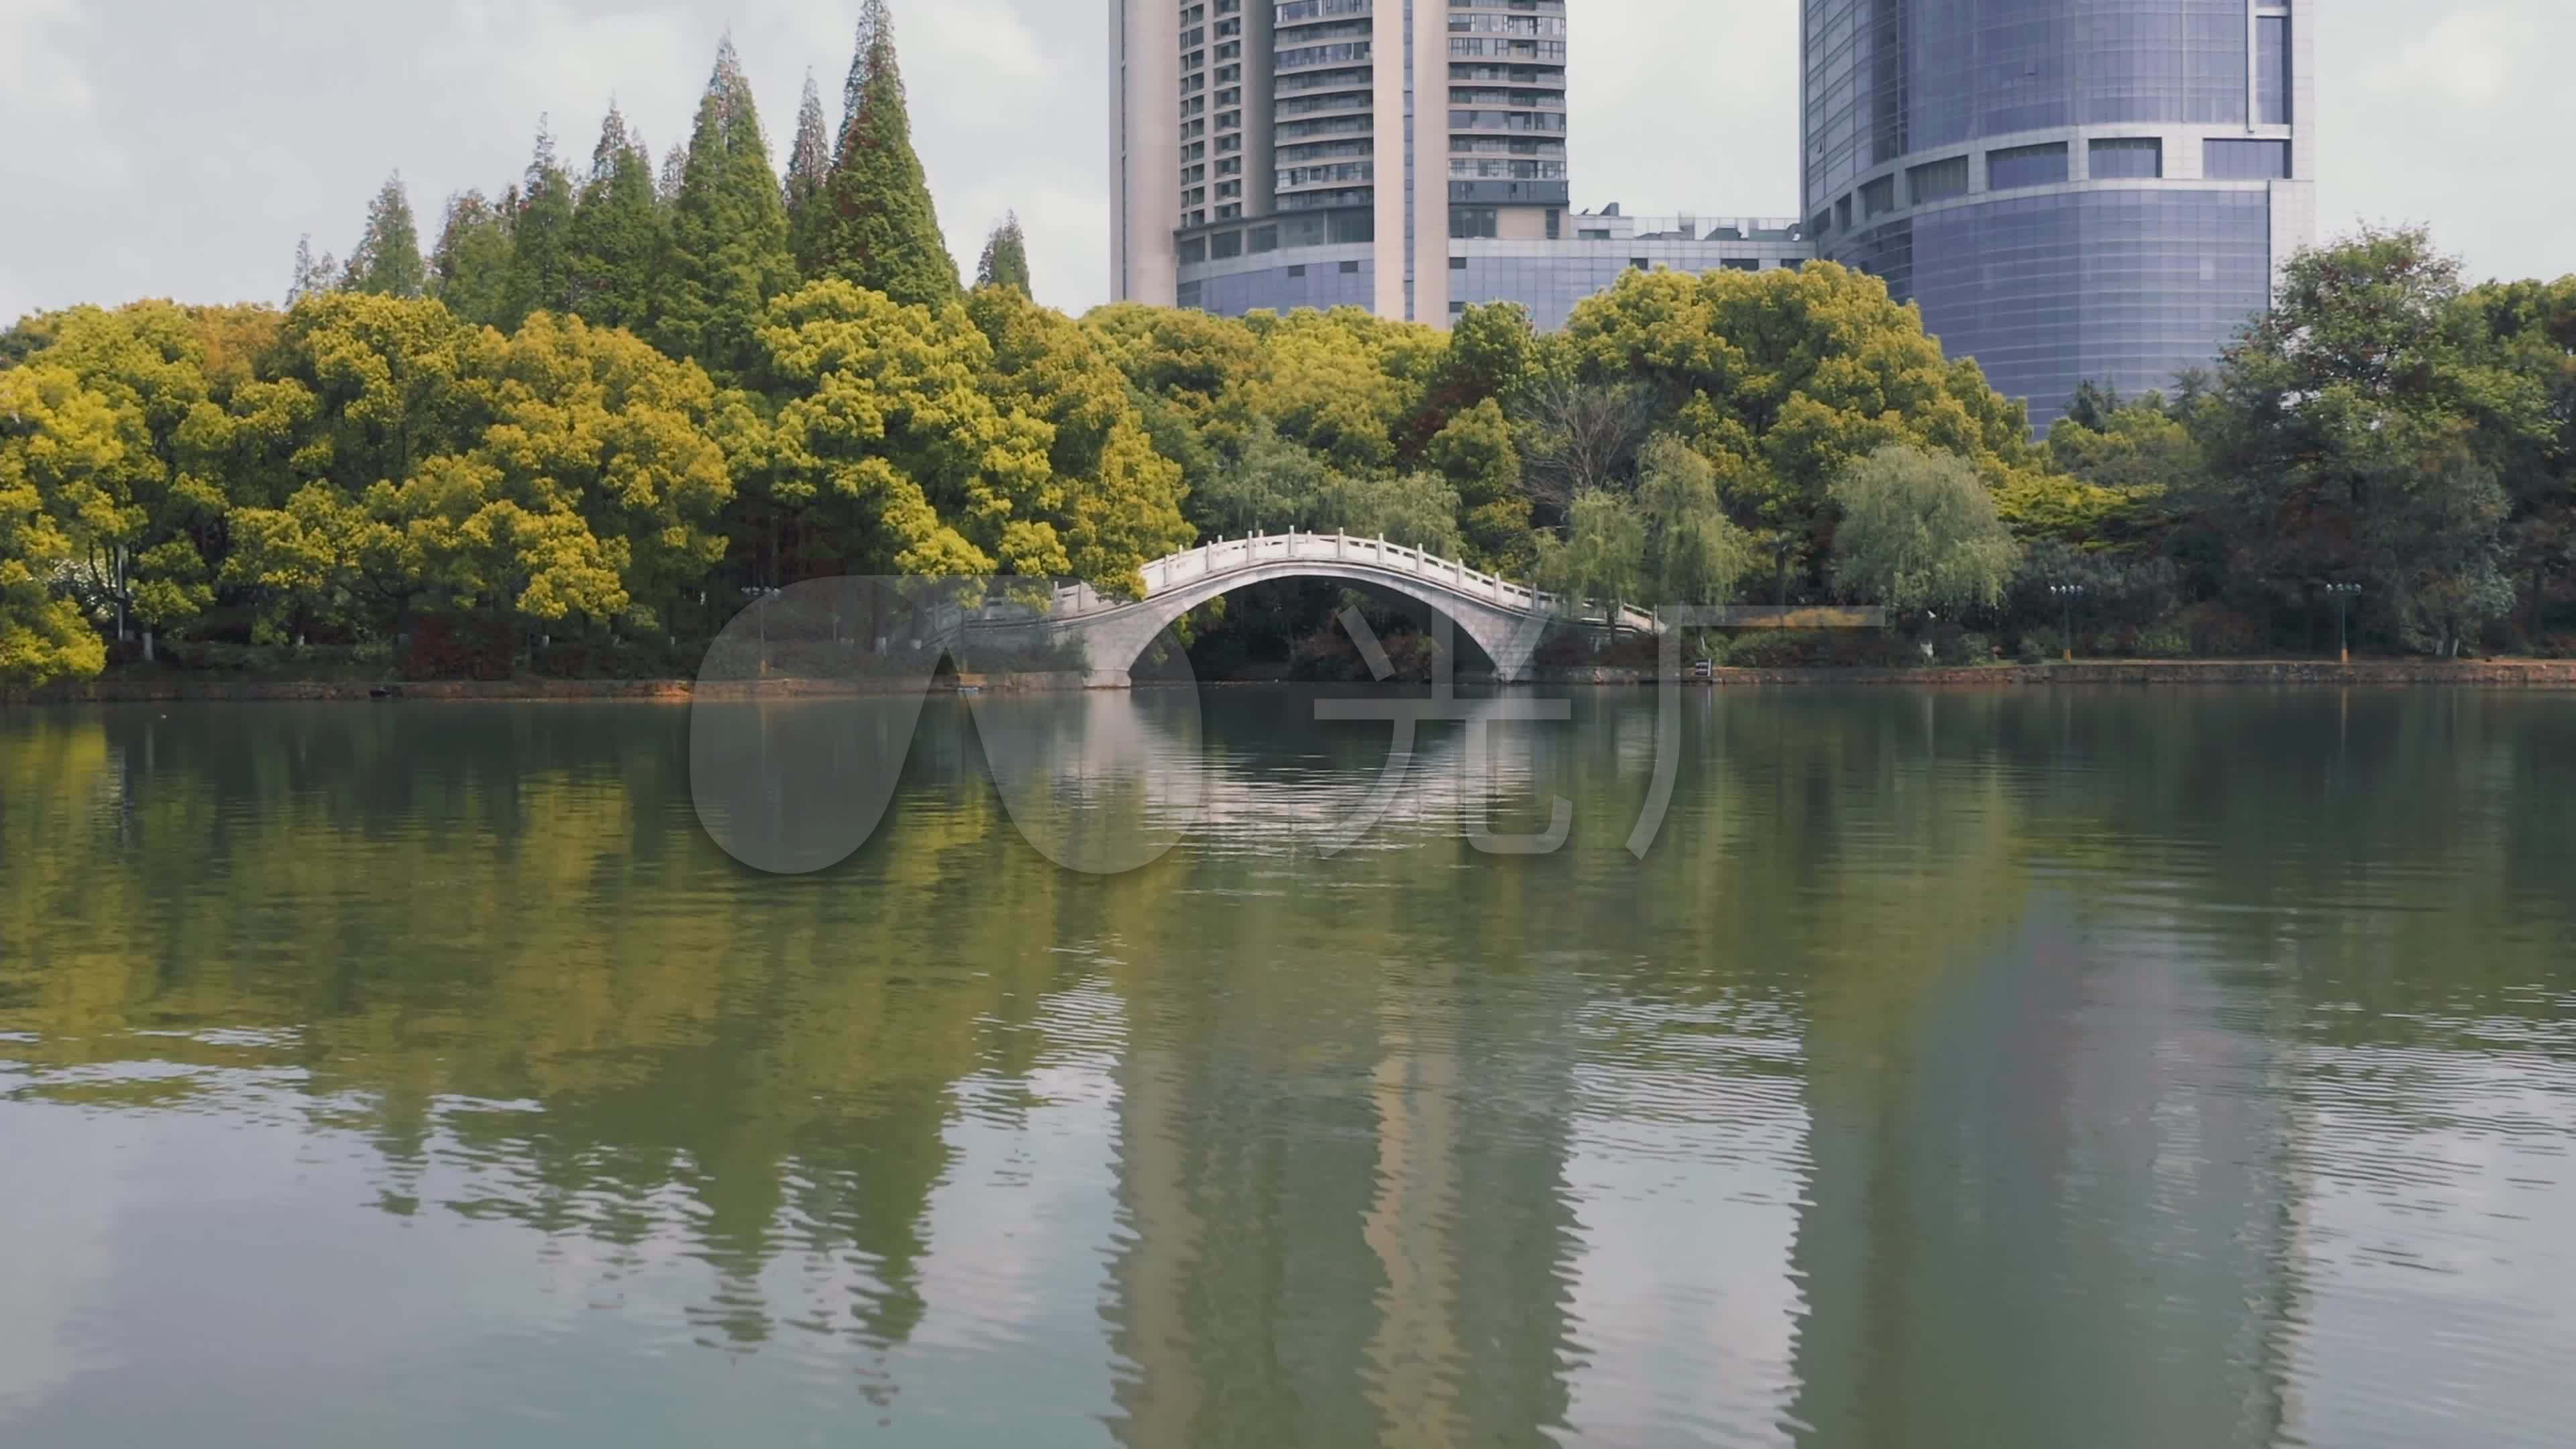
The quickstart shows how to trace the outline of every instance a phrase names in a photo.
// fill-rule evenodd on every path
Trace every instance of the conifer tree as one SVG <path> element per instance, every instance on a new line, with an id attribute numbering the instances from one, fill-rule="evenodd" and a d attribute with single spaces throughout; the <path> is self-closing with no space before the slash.
<path id="1" fill-rule="evenodd" d="M 842 112 L 839 125 L 832 134 L 836 138 L 846 134 L 860 111 L 868 80 L 870 59 L 875 52 L 875 38 L 886 16 L 885 6 L 878 0 L 866 0 L 856 29 L 851 66 L 845 78 Z"/>
<path id="2" fill-rule="evenodd" d="M 860 31 L 867 48 L 853 67 L 858 102 L 841 137 L 826 196 L 827 210 L 816 251 L 814 273 L 839 277 L 906 303 L 937 306 L 961 295 L 956 264 L 945 243 L 920 162 L 911 142 L 908 112 L 886 0 L 867 0 Z"/>
<path id="3" fill-rule="evenodd" d="M 426 294 L 427 272 L 421 255 L 418 228 L 398 171 L 385 184 L 370 205 L 366 229 L 347 266 L 352 291 L 414 300 Z"/>
<path id="4" fill-rule="evenodd" d="M 534 152 L 522 184 L 518 205 L 512 217 L 512 252 L 502 330 L 513 331 L 532 311 L 569 311 L 572 298 L 571 274 L 572 234 L 575 211 L 573 183 L 556 157 L 553 137 L 545 119 L 541 117 Z"/>
<path id="5" fill-rule="evenodd" d="M 431 293 L 456 317 L 471 324 L 498 327 L 504 320 L 512 248 L 509 218 L 504 208 L 493 204 L 475 189 L 450 198 L 441 235 L 429 265 Z"/>
<path id="6" fill-rule="evenodd" d="M 805 85 L 795 137 L 783 186 L 784 202 L 789 222 L 792 252 L 801 268 L 812 269 L 817 231 L 824 209 L 820 202 L 831 170 L 832 153 L 818 87 L 809 70 Z"/>
<path id="7" fill-rule="evenodd" d="M 657 174 L 656 199 L 666 212 L 675 204 L 684 181 L 690 151 L 685 142 L 672 148 L 665 156 Z"/>
<path id="8" fill-rule="evenodd" d="M 1014 210 L 990 233 L 978 265 L 977 286 L 1011 286 L 1025 296 L 1033 293 L 1024 232 Z"/>
<path id="9" fill-rule="evenodd" d="M 773 170 L 750 88 L 729 35 L 722 44 L 700 107 L 670 221 L 670 241 L 656 290 L 655 339 L 670 353 L 695 359 L 719 376 L 736 376 L 758 362 L 757 332 L 769 300 L 794 286 L 796 279 L 779 179 Z"/>
<path id="10" fill-rule="evenodd" d="M 286 300 L 290 308 L 305 298 L 336 290 L 340 283 L 340 272 L 337 263 L 328 252 L 317 257 L 312 250 L 310 234 L 299 237 L 292 276 Z"/>
<path id="11" fill-rule="evenodd" d="M 632 330 L 641 329 L 647 318 L 663 244 L 663 227 L 648 156 L 613 102 L 605 120 L 570 233 L 570 286 L 572 310 L 595 324 Z"/>

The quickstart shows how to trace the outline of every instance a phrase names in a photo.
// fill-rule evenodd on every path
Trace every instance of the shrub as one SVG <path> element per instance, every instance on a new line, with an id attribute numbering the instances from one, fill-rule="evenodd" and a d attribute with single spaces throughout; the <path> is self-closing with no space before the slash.
<path id="1" fill-rule="evenodd" d="M 2161 624 L 2137 631 L 2132 647 L 2135 657 L 2152 660 L 2168 660 L 2188 658 L 2192 654 L 2191 640 L 2181 629 L 2169 624 Z"/>
<path id="2" fill-rule="evenodd" d="M 1944 637 L 1939 643 L 1938 654 L 1942 663 L 1958 666 L 1984 665 L 1993 662 L 1998 652 L 1991 637 L 1982 633 L 1964 631 Z"/>

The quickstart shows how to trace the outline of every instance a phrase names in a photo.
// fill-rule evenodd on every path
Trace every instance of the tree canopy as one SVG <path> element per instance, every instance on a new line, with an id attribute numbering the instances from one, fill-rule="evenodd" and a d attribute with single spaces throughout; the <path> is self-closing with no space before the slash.
<path id="1" fill-rule="evenodd" d="M 867 0 L 860 29 L 860 51 L 852 66 L 856 103 L 846 120 L 823 196 L 824 212 L 806 268 L 809 275 L 835 277 L 906 303 L 933 306 L 956 299 L 959 289 L 956 264 L 945 243 L 923 168 L 912 142 L 909 111 L 886 0 Z"/>

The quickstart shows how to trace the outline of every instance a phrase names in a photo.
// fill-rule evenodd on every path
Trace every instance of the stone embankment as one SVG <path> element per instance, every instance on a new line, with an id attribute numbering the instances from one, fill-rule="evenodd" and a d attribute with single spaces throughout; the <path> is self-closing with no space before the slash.
<path id="1" fill-rule="evenodd" d="M 2424 660 L 2369 660 L 2346 666 L 2330 661 L 2114 661 L 1977 667 L 1717 669 L 1707 676 L 1685 676 L 1685 684 L 1720 688 L 1858 685 L 1989 689 L 2061 686 L 2296 686 L 2539 688 L 2576 689 L 2576 660 Z M 0 689 L 0 705 L 185 702 L 402 701 L 433 702 L 687 702 L 704 693 L 712 697 L 790 698 L 915 692 L 918 680 L 896 677 L 837 680 L 785 679 L 702 686 L 691 680 L 570 680 L 536 679 L 402 683 L 196 679 L 162 676 Z M 1087 684 L 1079 671 L 940 677 L 932 687 L 995 693 L 1073 691 Z M 1651 669 L 1602 667 L 1538 670 L 1529 684 L 1639 686 L 1656 682 Z"/>

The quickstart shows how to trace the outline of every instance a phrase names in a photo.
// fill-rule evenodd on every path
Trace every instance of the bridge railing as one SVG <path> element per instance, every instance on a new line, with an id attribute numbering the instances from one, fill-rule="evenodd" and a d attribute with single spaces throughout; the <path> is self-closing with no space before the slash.
<path id="1" fill-rule="evenodd" d="M 1566 601 L 1557 596 L 1400 543 L 1348 535 L 1292 532 L 1218 540 L 1144 565 L 1140 571 L 1146 585 L 1145 599 L 1208 577 L 1278 562 L 1338 563 L 1405 574 L 1443 587 L 1448 591 L 1520 612 L 1560 614 L 1585 622 L 1610 623 L 1608 608 L 1590 601 Z M 1057 588 L 1049 615 L 1056 620 L 1072 620 L 1126 606 L 1128 601 L 1104 599 L 1086 584 Z M 1651 632 L 1656 624 L 1650 612 L 1622 606 L 1617 625 Z"/>

